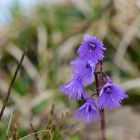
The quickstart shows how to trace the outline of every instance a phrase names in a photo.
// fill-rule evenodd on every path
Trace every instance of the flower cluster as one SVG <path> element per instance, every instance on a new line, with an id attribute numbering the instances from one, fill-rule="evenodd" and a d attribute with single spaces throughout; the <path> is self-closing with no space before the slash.
<path id="1" fill-rule="evenodd" d="M 94 77 L 94 72 L 96 68 L 96 64 L 104 58 L 104 52 L 106 49 L 101 41 L 94 36 L 90 36 L 86 33 L 83 37 L 83 42 L 81 43 L 77 53 L 80 56 L 71 62 L 70 65 L 72 66 L 72 70 L 73 76 L 72 80 L 71 80 L 60 87 L 60 91 L 66 94 L 69 98 L 73 98 L 79 100 L 84 99 L 85 103 L 78 109 L 77 110 L 75 115 L 77 118 L 81 118 L 83 121 L 90 122 L 93 120 L 98 120 L 98 109 L 103 109 L 105 105 L 106 107 L 107 108 L 111 110 L 115 108 L 121 107 L 120 106 L 121 101 L 125 98 L 127 98 L 127 96 L 124 91 L 115 84 L 106 76 L 107 77 L 101 90 L 100 91 L 97 101 L 97 105 L 95 105 L 93 98 L 89 97 L 86 93 L 84 86 L 89 85 L 92 83 L 93 75 Z"/>

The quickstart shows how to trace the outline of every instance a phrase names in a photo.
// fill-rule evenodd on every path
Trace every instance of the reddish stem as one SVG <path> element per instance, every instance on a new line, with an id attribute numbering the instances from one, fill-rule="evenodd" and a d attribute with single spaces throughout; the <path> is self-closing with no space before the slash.
<path id="1" fill-rule="evenodd" d="M 0 121 L 1 121 L 5 108 L 9 99 L 11 93 L 12 87 L 16 79 L 18 73 L 21 67 L 23 61 L 26 54 L 26 53 L 25 51 L 22 55 L 21 60 L 20 58 L 20 62 L 17 67 L 11 82 L 8 89 L 6 96 L 4 100 L 3 105 L 0 112 Z"/>
<path id="2" fill-rule="evenodd" d="M 103 79 L 102 66 L 102 62 L 100 61 L 96 66 L 95 75 L 96 89 L 98 97 L 100 92 L 100 91 L 103 85 Z M 100 121 L 101 133 L 102 139 L 101 137 L 102 140 L 106 140 L 105 131 L 105 118 L 104 109 L 99 109 Z"/>

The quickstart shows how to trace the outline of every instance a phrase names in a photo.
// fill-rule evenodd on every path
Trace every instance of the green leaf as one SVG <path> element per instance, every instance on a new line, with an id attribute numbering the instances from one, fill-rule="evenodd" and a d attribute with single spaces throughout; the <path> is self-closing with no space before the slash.
<path id="1" fill-rule="evenodd" d="M 80 138 L 77 134 L 76 136 L 72 136 L 66 140 L 80 140 Z"/>
<path id="2" fill-rule="evenodd" d="M 46 98 L 45 100 L 38 102 L 32 109 L 33 114 L 37 114 L 44 110 L 44 108 L 45 108 L 47 103 Z"/>
<path id="3" fill-rule="evenodd" d="M 31 79 L 27 76 L 29 75 L 23 74 L 20 78 L 16 79 L 16 80 L 13 87 L 16 92 L 17 90 L 17 94 L 18 93 L 22 96 L 26 95 L 27 92 L 29 88 L 29 86 L 31 82 Z"/>

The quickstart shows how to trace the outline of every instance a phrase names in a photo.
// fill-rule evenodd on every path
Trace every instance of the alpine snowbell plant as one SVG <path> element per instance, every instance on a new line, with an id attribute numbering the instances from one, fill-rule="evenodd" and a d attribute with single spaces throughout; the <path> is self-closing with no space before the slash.
<path id="1" fill-rule="evenodd" d="M 85 103 L 78 109 L 77 110 L 75 114 L 75 117 L 80 118 L 84 121 L 88 122 L 89 123 L 93 120 L 95 121 L 100 120 L 101 129 L 102 135 L 102 140 L 105 140 L 105 124 L 104 107 L 105 107 L 110 110 L 114 109 L 115 108 L 119 108 L 121 105 L 122 100 L 128 97 L 123 90 L 114 83 L 112 81 L 103 71 L 102 68 L 102 61 L 104 57 L 104 52 L 107 48 L 104 48 L 103 42 L 99 40 L 96 36 L 90 36 L 86 33 L 83 37 L 83 42 L 81 42 L 80 46 L 78 49 L 77 54 L 80 56 L 71 62 L 73 76 L 72 80 L 71 80 L 62 86 L 60 87 L 60 91 L 64 93 L 70 98 L 76 99 L 79 100 L 84 99 Z M 97 102 L 95 102 L 92 95 L 88 96 L 85 91 L 84 86 L 92 84 L 93 80 L 93 76 L 95 76 L 95 81 L 97 94 L 98 98 L 97 97 Z"/>

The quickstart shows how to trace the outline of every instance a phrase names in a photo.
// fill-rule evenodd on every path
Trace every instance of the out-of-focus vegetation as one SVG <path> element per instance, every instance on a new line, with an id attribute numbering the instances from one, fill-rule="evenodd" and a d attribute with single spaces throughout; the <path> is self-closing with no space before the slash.
<path id="1" fill-rule="evenodd" d="M 98 127 L 98 123 L 84 124 L 73 118 L 74 109 L 78 108 L 79 102 L 65 98 L 65 96 L 59 92 L 58 87 L 71 78 L 71 71 L 69 63 L 76 55 L 76 51 L 82 40 L 82 36 L 85 32 L 96 36 L 103 40 L 104 44 L 107 49 L 104 61 L 104 69 L 129 95 L 129 99 L 124 102 L 124 106 L 133 107 L 140 104 L 140 23 L 140 4 L 139 0 L 116 0 L 112 1 L 90 0 L 77 0 L 79 1 L 70 0 L 68 1 L 52 3 L 42 2 L 25 12 L 22 12 L 19 5 L 13 5 L 11 8 L 11 15 L 12 19 L 10 23 L 0 28 L 0 109 L 2 105 L 10 82 L 21 57 L 23 51 L 27 51 L 27 54 L 24 60 L 24 62 L 16 80 L 0 125 L 0 140 L 10 139 L 17 140 L 23 137 L 30 140 L 34 139 L 51 140 L 90 140 L 95 139 L 100 135 L 98 131 L 94 131 L 95 127 Z M 87 87 L 87 92 L 94 92 L 91 87 Z M 28 136 L 31 134 L 36 132 L 39 134 Z M 107 139 L 114 139 L 112 135 Z"/>

